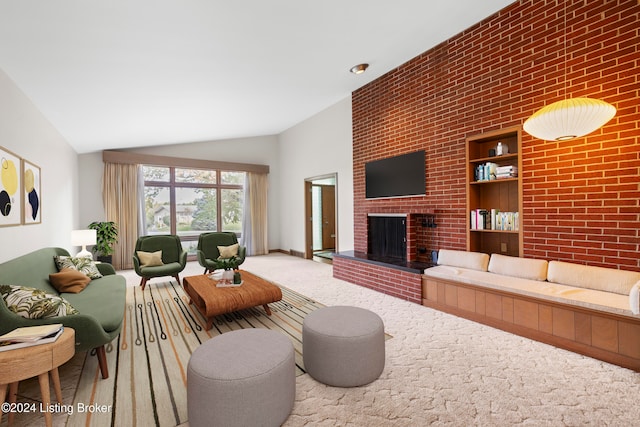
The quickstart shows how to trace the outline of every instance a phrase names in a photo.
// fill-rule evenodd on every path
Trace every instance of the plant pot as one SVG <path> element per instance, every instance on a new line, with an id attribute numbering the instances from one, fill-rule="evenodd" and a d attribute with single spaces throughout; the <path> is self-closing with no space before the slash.
<path id="1" fill-rule="evenodd" d="M 224 270 L 223 272 L 222 279 L 224 283 L 232 283 L 232 282 L 234 278 L 234 274 L 233 270 Z"/>
<path id="2" fill-rule="evenodd" d="M 108 255 L 106 256 L 97 256 L 97 260 L 103 263 L 113 264 L 112 263 L 112 255 Z"/>

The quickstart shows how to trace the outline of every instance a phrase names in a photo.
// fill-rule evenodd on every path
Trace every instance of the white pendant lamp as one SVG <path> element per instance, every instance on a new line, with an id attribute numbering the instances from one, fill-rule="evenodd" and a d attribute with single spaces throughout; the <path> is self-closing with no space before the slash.
<path id="1" fill-rule="evenodd" d="M 606 102 L 589 98 L 572 98 L 553 103 L 542 108 L 524 122 L 523 127 L 526 132 L 539 139 L 561 141 L 568 140 L 584 136 L 600 128 L 615 116 L 617 108 Z"/>
<path id="2" fill-rule="evenodd" d="M 526 132 L 539 139 L 555 141 L 564 141 L 584 136 L 600 128 L 615 116 L 616 108 L 604 101 L 583 97 L 566 99 L 567 93 L 567 71 L 566 67 L 567 45 L 567 13 L 565 9 L 564 19 L 563 52 L 565 58 L 564 93 L 565 99 L 546 106 L 536 112 L 524 122 L 523 127 Z"/>

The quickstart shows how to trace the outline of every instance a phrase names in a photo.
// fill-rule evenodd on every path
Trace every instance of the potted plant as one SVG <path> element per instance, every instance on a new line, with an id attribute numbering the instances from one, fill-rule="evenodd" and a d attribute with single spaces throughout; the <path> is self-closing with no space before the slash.
<path id="1" fill-rule="evenodd" d="M 97 236 L 96 243 L 92 249 L 94 253 L 98 253 L 97 259 L 102 262 L 112 263 L 112 254 L 114 251 L 113 245 L 117 242 L 118 230 L 116 223 L 112 221 L 107 221 L 105 222 L 92 222 L 88 227 L 95 230 Z"/>
<path id="2" fill-rule="evenodd" d="M 241 284 L 241 277 L 239 271 L 237 271 L 239 258 L 235 255 L 229 258 L 218 258 L 216 261 L 216 268 L 225 270 L 223 273 L 223 280 L 229 283 L 232 279 L 234 284 Z M 234 274 L 233 270 L 236 270 Z"/>

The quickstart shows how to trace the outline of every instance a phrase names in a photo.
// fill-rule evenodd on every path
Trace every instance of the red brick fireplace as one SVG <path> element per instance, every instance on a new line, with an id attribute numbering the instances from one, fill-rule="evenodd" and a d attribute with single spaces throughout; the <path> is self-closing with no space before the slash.
<path id="1" fill-rule="evenodd" d="M 334 277 L 349 281 L 378 291 L 417 303 L 421 303 L 421 275 L 424 269 L 430 266 L 431 254 L 434 249 L 433 236 L 437 227 L 436 217 L 431 213 L 374 212 L 367 214 L 366 220 L 367 228 L 364 244 L 366 249 L 362 251 L 356 251 L 342 252 L 334 256 L 333 265 Z M 403 240 L 406 245 L 404 256 L 388 256 L 372 253 L 369 240 L 370 224 L 376 219 L 403 220 L 405 231 L 404 236 L 395 236 L 396 241 Z"/>
<path id="2" fill-rule="evenodd" d="M 628 1 L 520 0 L 352 93 L 354 202 L 354 250 L 352 255 L 368 254 L 368 217 L 369 213 L 407 214 L 407 261 L 429 262 L 431 249 L 466 249 L 465 137 L 524 123 L 535 110 L 563 98 L 567 87 L 573 97 L 586 96 L 604 100 L 617 107 L 617 114 L 606 126 L 583 138 L 565 142 L 542 141 L 523 133 L 523 202 L 524 256 L 640 271 L 640 135 L 638 131 L 640 87 L 640 42 L 636 28 L 640 19 L 640 3 Z M 426 191 L 424 196 L 372 200 L 365 197 L 365 163 L 410 152 L 425 150 Z M 334 259 L 334 276 L 418 303 L 420 299 L 419 274 L 339 256 Z M 434 215 L 437 228 L 421 227 L 426 214 Z M 563 54 L 565 36 L 567 57 Z"/>

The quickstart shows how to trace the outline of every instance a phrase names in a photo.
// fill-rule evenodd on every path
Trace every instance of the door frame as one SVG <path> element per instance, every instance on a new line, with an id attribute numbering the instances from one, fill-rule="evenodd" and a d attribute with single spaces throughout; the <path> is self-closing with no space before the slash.
<path id="1" fill-rule="evenodd" d="M 313 234 L 312 221 L 313 217 L 312 194 L 312 189 L 313 181 L 332 178 L 335 180 L 334 186 L 335 192 L 334 196 L 335 200 L 334 202 L 335 244 L 335 251 L 338 252 L 338 178 L 338 172 L 306 178 L 305 177 L 304 184 L 305 216 L 304 220 L 305 228 L 305 244 L 304 259 L 313 259 Z"/>

